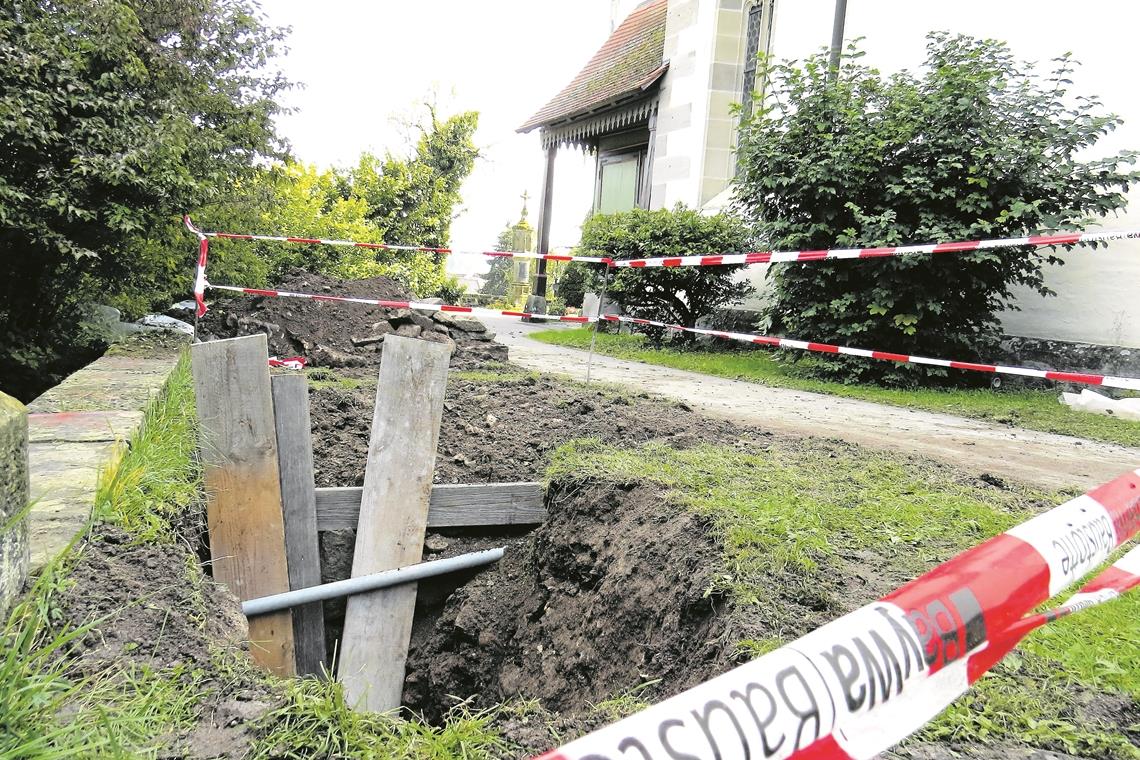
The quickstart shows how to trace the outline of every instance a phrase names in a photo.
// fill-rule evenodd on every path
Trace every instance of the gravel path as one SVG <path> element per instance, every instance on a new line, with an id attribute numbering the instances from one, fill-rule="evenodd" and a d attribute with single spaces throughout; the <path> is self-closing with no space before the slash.
<path id="1" fill-rule="evenodd" d="M 774 387 L 595 355 L 591 373 L 591 379 L 634 387 L 682 401 L 707 414 L 785 434 L 839 439 L 873 448 L 912 453 L 952 463 L 969 471 L 984 472 L 1048 488 L 1075 487 L 1089 489 L 1140 465 L 1140 449 L 1000 425 L 944 414 Z M 586 375 L 586 352 L 542 343 L 527 337 L 529 333 L 549 326 L 526 324 L 506 318 L 484 320 L 509 349 L 511 362 L 533 369 L 584 380 Z"/>

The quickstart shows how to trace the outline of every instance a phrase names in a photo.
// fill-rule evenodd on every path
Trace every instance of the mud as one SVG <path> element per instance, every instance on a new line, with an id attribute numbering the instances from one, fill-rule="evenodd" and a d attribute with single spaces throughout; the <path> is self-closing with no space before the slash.
<path id="1" fill-rule="evenodd" d="M 436 720 L 447 708 L 450 697 L 473 698 L 479 708 L 518 698 L 538 699 L 547 709 L 571 715 L 589 711 L 590 706 L 656 678 L 653 695 L 668 696 L 718 673 L 729 661 L 734 640 L 718 618 L 726 605 L 718 596 L 706 594 L 718 566 L 719 551 L 696 516 L 669 507 L 656 487 L 601 485 L 568 491 L 553 489 L 548 497 L 549 519 L 525 544 L 453 595 L 430 637 L 410 655 L 404 703 Z"/>
<path id="2" fill-rule="evenodd" d="M 646 394 L 622 394 L 540 376 L 521 375 L 507 366 L 501 380 L 478 381 L 460 377 L 450 378 L 446 394 L 434 478 L 436 483 L 514 482 L 542 479 L 552 451 L 567 440 L 592 437 L 608 443 L 639 444 L 656 440 L 681 449 L 702 443 L 725 443 L 766 438 L 765 432 L 704 416 L 683 405 L 651 398 Z M 313 388 L 310 397 L 317 486 L 362 486 L 375 396 L 375 373 L 358 371 L 338 374 L 358 378 L 363 385 L 354 389 L 335 387 Z"/>
<path id="3" fill-rule="evenodd" d="M 641 395 L 630 396 L 523 373 L 508 365 L 489 370 L 484 381 L 458 375 L 450 379 L 446 394 L 434 478 L 437 483 L 513 482 L 543 480 L 551 452 L 568 440 L 593 437 L 607 442 L 634 445 L 657 440 L 679 448 L 734 440 L 751 447 L 766 439 L 763 432 L 704 417 L 687 408 Z M 336 385 L 310 388 L 316 486 L 362 486 L 375 394 L 375 371 L 359 369 L 336 371 L 338 379 L 361 382 L 359 389 Z M 412 645 L 422 642 L 441 613 L 448 594 L 477 574 L 473 572 L 420 584 Z M 449 545 L 442 556 L 425 552 L 425 560 L 505 545 L 512 556 L 526 530 L 497 531 L 448 530 L 439 534 Z M 329 582 L 350 577 L 356 531 L 340 530 L 320 533 L 322 581 Z M 332 600 L 324 604 L 330 658 L 337 647 L 345 611 L 344 600 Z"/>
<path id="4" fill-rule="evenodd" d="M 269 353 L 280 357 L 303 356 L 313 367 L 358 367 L 379 365 L 386 336 L 392 334 L 447 344 L 452 351 L 452 367 L 478 367 L 489 361 L 506 361 L 507 348 L 493 341 L 494 335 L 477 319 L 447 313 L 386 308 L 361 304 L 281 297 L 240 296 L 217 301 L 198 325 L 202 341 L 263 333 L 267 336 Z M 399 301 L 411 300 L 413 295 L 387 276 L 347 281 L 294 268 L 273 288 L 284 291 Z"/>
<path id="5" fill-rule="evenodd" d="M 157 545 L 133 545 L 128 534 L 119 528 L 103 525 L 94 529 L 69 577 L 69 583 L 58 597 L 60 629 L 89 627 L 66 653 L 68 676 L 75 678 L 111 679 L 156 670 L 217 674 L 194 685 L 209 694 L 198 710 L 197 722 L 192 729 L 161 738 L 160 758 L 245 757 L 255 736 L 254 724 L 281 702 L 263 683 L 235 672 L 219 673 L 215 657 L 247 655 L 248 630 L 237 599 L 228 590 L 197 573 L 198 558 L 181 542 Z"/>

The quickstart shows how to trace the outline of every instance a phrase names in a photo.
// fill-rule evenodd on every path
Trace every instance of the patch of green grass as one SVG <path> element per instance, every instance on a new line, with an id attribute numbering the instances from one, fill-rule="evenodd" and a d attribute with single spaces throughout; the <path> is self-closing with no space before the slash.
<path id="1" fill-rule="evenodd" d="M 817 593 L 817 575 L 835 555 L 868 548 L 895 563 L 896 571 L 916 574 L 932 564 L 997 533 L 1051 502 L 1055 497 L 1025 488 L 979 490 L 975 481 L 959 481 L 954 471 L 934 465 L 920 468 L 894 455 L 851 448 L 848 452 L 817 444 L 742 451 L 734 448 L 703 446 L 679 451 L 657 443 L 626 450 L 581 439 L 555 450 L 547 478 L 592 478 L 632 482 L 650 480 L 666 487 L 669 499 L 708 518 L 725 549 L 725 564 L 718 584 L 731 591 L 737 604 L 756 603 L 774 575 L 807 594 Z"/>
<path id="2" fill-rule="evenodd" d="M 1084 714 L 1076 691 L 1070 687 L 1074 684 L 1089 686 L 1078 674 L 1060 670 L 1065 664 L 1052 657 L 1046 657 L 1020 649 L 1009 655 L 962 697 L 916 735 L 917 740 L 963 742 L 976 742 L 984 744 L 1008 743 L 1011 739 L 1027 745 L 1088 757 L 1134 760 L 1140 757 L 1140 750 L 1124 734 L 1123 727 L 1113 719 Z"/>
<path id="3" fill-rule="evenodd" d="M 509 366 L 509 368 L 500 370 L 496 368 L 467 370 L 451 370 L 448 375 L 449 380 L 453 380 L 465 382 L 488 383 L 516 383 L 537 380 L 540 376 L 538 372 L 526 371 L 516 366 Z"/>
<path id="4" fill-rule="evenodd" d="M 368 381 L 358 378 L 342 377 L 329 368 L 309 368 L 304 370 L 311 389 L 335 388 L 342 390 L 353 390 L 363 387 L 373 381 Z"/>
<path id="5" fill-rule="evenodd" d="M 975 480 L 963 481 L 952 469 L 908 460 L 900 456 L 809 442 L 760 450 L 705 446 L 679 451 L 657 443 L 625 450 L 586 439 L 557 448 L 547 475 L 552 480 L 588 480 L 624 483 L 654 482 L 664 487 L 667 500 L 705 516 L 723 547 L 723 566 L 713 585 L 728 593 L 735 606 L 758 609 L 768 634 L 736 642 L 741 657 L 760 657 L 818 622 L 787 618 L 794 605 L 806 601 L 829 618 L 840 612 L 831 596 L 835 575 L 849 571 L 841 563 L 868 551 L 874 558 L 869 572 L 894 587 L 920 574 L 930 567 L 1065 498 L 1024 488 L 981 488 Z M 1129 703 L 1140 695 L 1140 642 L 1135 621 L 1140 617 L 1140 593 L 1064 619 L 1033 634 L 1021 647 L 916 737 L 921 741 L 1012 742 L 1093 757 L 1136 760 L 1140 754 L 1116 724 L 1086 712 L 1081 700 L 1089 698 Z M 866 599 L 847 599 L 848 605 L 870 601 L 875 594 L 868 589 Z"/>
<path id="6" fill-rule="evenodd" d="M 380 714 L 354 711 L 346 704 L 340 683 L 308 678 L 284 682 L 284 704 L 263 718 L 259 726 L 261 734 L 250 754 L 252 759 L 329 757 L 410 758 L 421 760 L 435 760 L 496 758 L 506 755 L 507 745 L 491 727 L 494 711 L 472 713 L 460 706 L 455 709 L 441 728 L 416 720 L 405 720 L 393 714 Z"/>
<path id="7" fill-rule="evenodd" d="M 602 718 L 608 723 L 615 722 L 646 708 L 651 704 L 642 696 L 647 692 L 660 683 L 660 679 L 653 679 L 644 682 L 626 691 L 591 706 L 591 713 Z"/>
<path id="8" fill-rule="evenodd" d="M 869 385 L 847 385 L 798 375 L 796 367 L 778 362 L 770 351 L 758 348 L 735 351 L 656 349 L 645 345 L 644 336 L 600 333 L 594 350 L 600 354 L 728 378 L 745 380 L 767 385 L 834 395 L 985 420 L 1038 430 L 1140 447 L 1140 423 L 1073 410 L 1059 402 L 1059 392 L 1051 390 L 1024 390 L 994 391 L 986 389 L 895 389 Z M 592 328 L 535 332 L 529 336 L 546 343 L 588 350 L 592 334 Z"/>
<path id="9" fill-rule="evenodd" d="M 145 412 L 142 425 L 126 453 L 102 475 L 96 492 L 94 514 L 96 520 L 120 525 L 140 542 L 170 542 L 177 536 L 174 527 L 185 515 L 201 508 L 201 473 L 196 454 L 196 418 L 188 355 L 183 355 L 160 394 Z"/>

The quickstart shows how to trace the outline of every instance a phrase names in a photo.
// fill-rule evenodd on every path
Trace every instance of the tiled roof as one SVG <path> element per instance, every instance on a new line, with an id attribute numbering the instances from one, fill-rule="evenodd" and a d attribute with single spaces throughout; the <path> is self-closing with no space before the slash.
<path id="1" fill-rule="evenodd" d="M 519 128 L 518 132 L 528 132 L 538 127 L 549 126 L 641 92 L 657 81 L 665 69 L 663 58 L 667 0 L 648 0 L 633 11 L 613 33 L 570 84 Z"/>

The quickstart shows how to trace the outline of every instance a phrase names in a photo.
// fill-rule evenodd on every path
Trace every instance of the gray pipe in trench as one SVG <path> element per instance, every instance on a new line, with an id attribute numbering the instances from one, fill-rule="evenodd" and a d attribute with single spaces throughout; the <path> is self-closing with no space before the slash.
<path id="1" fill-rule="evenodd" d="M 415 564 L 391 570 L 248 600 L 242 603 L 242 612 L 249 617 L 265 614 L 308 603 L 357 594 L 380 589 L 481 566 L 497 561 L 504 555 L 504 548 L 495 548 L 449 558 Z"/>

